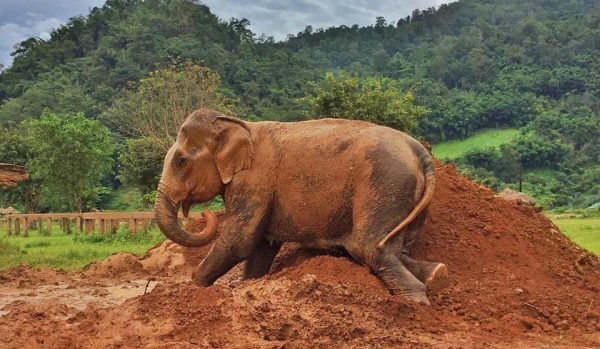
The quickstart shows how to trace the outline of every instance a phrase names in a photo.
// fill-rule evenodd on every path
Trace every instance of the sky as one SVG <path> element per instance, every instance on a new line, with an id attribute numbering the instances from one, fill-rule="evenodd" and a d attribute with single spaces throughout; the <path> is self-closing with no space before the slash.
<path id="1" fill-rule="evenodd" d="M 325 28 L 332 26 L 357 24 L 362 26 L 374 24 L 376 16 L 383 16 L 391 23 L 395 23 L 399 18 L 406 17 L 416 8 L 423 9 L 449 2 L 450 0 L 349 0 L 340 1 L 319 0 L 204 0 L 200 2 L 209 6 L 216 15 L 227 20 L 232 17 L 248 19 L 251 23 L 250 29 L 259 36 L 263 33 L 278 40 L 286 39 L 287 34 L 295 34 L 303 30 L 308 25 Z M 14 45 L 32 36 L 48 39 L 52 29 L 67 22 L 69 18 L 80 15 L 87 15 L 92 8 L 102 6 L 105 0 L 0 0 L 0 64 L 7 68 L 13 60 L 10 54 L 13 50 Z"/>

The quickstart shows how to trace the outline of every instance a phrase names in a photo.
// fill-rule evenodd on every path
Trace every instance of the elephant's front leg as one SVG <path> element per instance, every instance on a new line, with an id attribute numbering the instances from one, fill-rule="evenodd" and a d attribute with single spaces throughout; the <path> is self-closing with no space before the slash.
<path id="1" fill-rule="evenodd" d="M 269 273 L 275 257 L 283 244 L 281 242 L 271 241 L 263 237 L 259 241 L 251 255 L 247 260 L 245 264 L 243 279 L 250 279 L 259 278 Z"/>
<path id="2" fill-rule="evenodd" d="M 262 217 L 254 217 L 247 221 L 243 222 L 239 217 L 233 216 L 225 219 L 219 228 L 220 234 L 209 252 L 199 265 L 193 275 L 193 280 L 195 284 L 202 287 L 206 287 L 211 285 L 219 278 L 244 259 L 248 259 L 252 254 L 262 234 L 260 221 L 262 221 Z"/>

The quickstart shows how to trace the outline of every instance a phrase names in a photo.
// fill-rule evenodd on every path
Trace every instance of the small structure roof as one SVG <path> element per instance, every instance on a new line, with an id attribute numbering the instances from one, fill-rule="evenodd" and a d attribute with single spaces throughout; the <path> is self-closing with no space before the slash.
<path id="1" fill-rule="evenodd" d="M 9 164 L 0 163 L 0 187 L 7 187 L 16 186 L 20 182 L 25 180 L 29 178 L 29 175 L 24 167 L 15 165 Z"/>

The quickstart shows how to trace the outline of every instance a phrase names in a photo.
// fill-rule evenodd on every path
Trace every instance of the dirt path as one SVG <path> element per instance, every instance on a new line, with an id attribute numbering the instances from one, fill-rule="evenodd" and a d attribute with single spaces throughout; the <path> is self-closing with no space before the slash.
<path id="1" fill-rule="evenodd" d="M 101 285 L 86 285 L 78 286 L 71 283 L 60 283 L 49 285 L 43 285 L 30 288 L 22 288 L 0 287 L 0 309 L 12 303 L 29 303 L 35 305 L 42 305 L 50 303 L 59 303 L 71 308 L 78 310 L 84 310 L 89 304 L 93 304 L 108 308 L 118 306 L 128 299 L 142 295 L 146 292 L 151 292 L 158 283 L 148 280 L 132 280 L 121 283 Z M 0 316 L 8 314 L 9 310 L 0 310 L 0 314 Z"/>
<path id="2" fill-rule="evenodd" d="M 188 281 L 194 267 L 209 249 L 186 249 L 167 243 L 158 246 L 141 259 L 125 254 L 118 254 L 90 266 L 83 273 L 68 273 L 36 269 L 23 266 L 0 274 L 0 347 L 17 348 L 39 347 L 66 348 L 171 347 L 182 348 L 212 347 L 277 348 L 336 347 L 498 348 L 600 348 L 600 262 L 598 258 L 576 247 L 548 220 L 532 207 L 495 198 L 492 192 L 456 174 L 452 167 L 440 165 L 436 193 L 429 218 L 413 252 L 418 258 L 446 262 L 451 274 L 451 285 L 441 293 L 431 297 L 432 307 L 417 305 L 390 294 L 372 274 L 346 257 L 305 250 L 290 244 L 278 256 L 271 275 L 258 280 L 239 282 L 240 267 L 233 270 L 209 288 L 196 288 Z M 203 225 L 196 221 L 195 229 Z"/>

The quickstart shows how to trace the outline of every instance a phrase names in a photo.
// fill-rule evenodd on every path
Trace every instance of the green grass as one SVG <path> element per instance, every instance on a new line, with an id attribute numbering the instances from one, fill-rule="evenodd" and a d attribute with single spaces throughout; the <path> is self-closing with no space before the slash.
<path id="1" fill-rule="evenodd" d="M 593 253 L 600 256 L 600 217 L 577 217 L 576 215 L 562 214 L 547 214 L 560 229 L 566 235 L 575 243 Z"/>
<path id="2" fill-rule="evenodd" d="M 0 231 L 0 270 L 8 269 L 24 263 L 35 266 L 67 270 L 80 268 L 94 261 L 103 259 L 117 252 L 128 252 L 138 255 L 142 255 L 151 247 L 164 238 L 156 229 L 144 234 L 131 235 L 126 229 L 121 229 L 115 234 L 63 234 L 58 227 L 54 227 L 51 235 L 41 234 L 36 231 L 30 231 L 29 236 L 8 236 L 6 231 Z M 553 213 L 546 213 L 553 221 L 573 242 L 600 256 L 600 217 L 596 216 L 589 217 L 585 215 L 573 213 Z"/>
<path id="3" fill-rule="evenodd" d="M 433 153 L 435 157 L 441 160 L 450 160 L 458 158 L 469 150 L 478 149 L 489 147 L 495 147 L 509 142 L 519 133 L 519 129 L 490 129 L 481 131 L 463 140 L 453 140 L 437 144 L 433 146 Z"/>
<path id="4" fill-rule="evenodd" d="M 26 263 L 35 266 L 66 270 L 80 268 L 94 261 L 103 259 L 117 252 L 128 252 L 138 255 L 142 255 L 151 247 L 164 238 L 157 230 L 152 230 L 147 233 L 141 233 L 133 235 L 123 229 L 114 234 L 63 234 L 56 226 L 51 235 L 47 236 L 31 230 L 28 237 L 20 236 L 8 236 L 6 231 L 0 232 L 0 270 L 12 268 L 22 263 Z"/>

